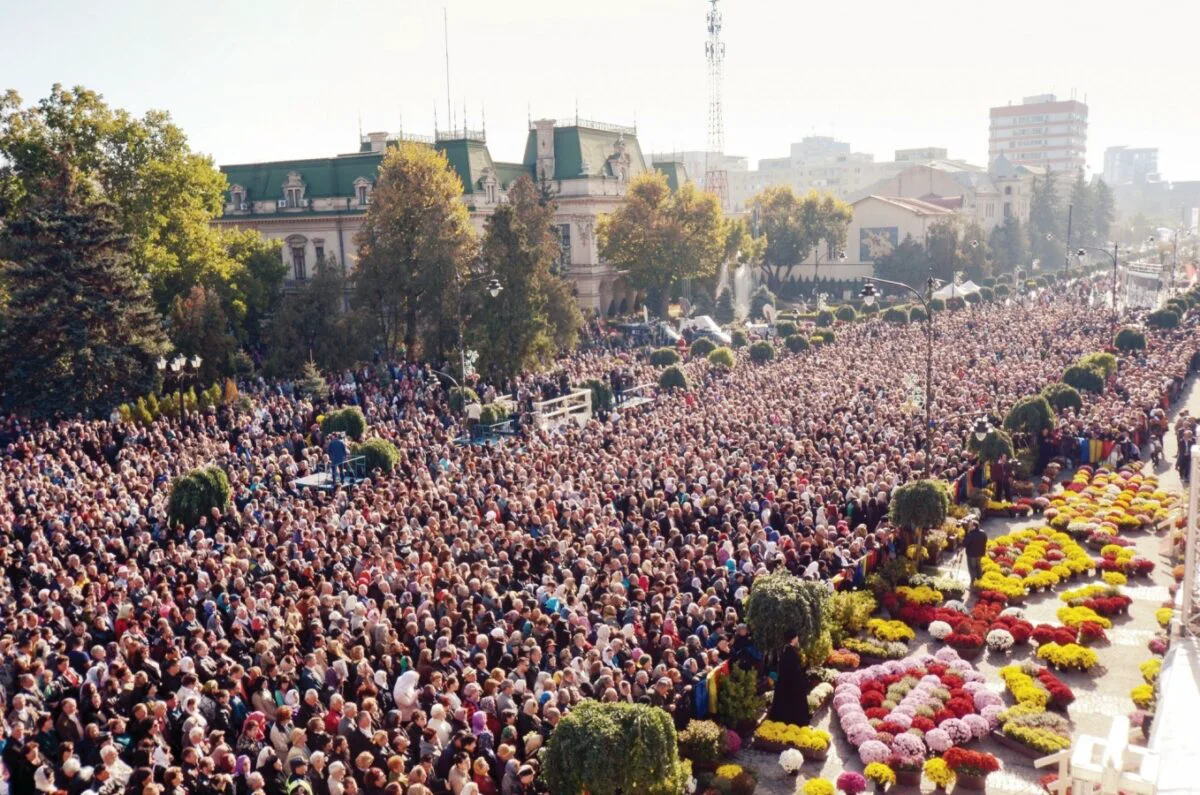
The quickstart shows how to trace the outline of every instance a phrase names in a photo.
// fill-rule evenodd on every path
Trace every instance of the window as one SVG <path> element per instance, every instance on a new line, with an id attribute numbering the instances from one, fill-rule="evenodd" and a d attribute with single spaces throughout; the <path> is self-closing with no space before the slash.
<path id="1" fill-rule="evenodd" d="M 294 276 L 295 280 L 300 281 L 306 280 L 306 276 L 305 249 L 303 245 L 293 245 L 291 248 Z"/>
<path id="2" fill-rule="evenodd" d="M 560 253 L 559 262 L 561 267 L 565 270 L 570 266 L 571 260 L 571 247 L 570 224 L 559 224 L 559 231 Z"/>
<path id="3" fill-rule="evenodd" d="M 1003 215 L 1006 220 L 1011 217 L 1012 213 L 1011 208 L 1011 203 L 1006 201 L 1003 205 Z"/>
<path id="4" fill-rule="evenodd" d="M 359 205 L 366 205 L 368 202 L 368 196 L 367 185 L 357 185 L 357 200 Z"/>
<path id="5" fill-rule="evenodd" d="M 323 244 L 317 243 L 314 246 L 315 259 L 316 263 L 320 263 L 324 260 L 325 254 L 324 248 Z"/>
<path id="6" fill-rule="evenodd" d="M 302 190 L 299 188 L 286 188 L 286 200 L 288 208 L 296 208 L 302 206 Z"/>
<path id="7" fill-rule="evenodd" d="M 236 185 L 231 188 L 230 194 L 232 206 L 234 210 L 241 210 L 245 208 L 245 190 L 240 186 Z"/>

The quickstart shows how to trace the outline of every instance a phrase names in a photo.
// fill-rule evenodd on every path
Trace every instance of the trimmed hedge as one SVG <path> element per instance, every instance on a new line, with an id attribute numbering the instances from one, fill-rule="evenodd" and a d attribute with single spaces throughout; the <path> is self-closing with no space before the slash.
<path id="1" fill-rule="evenodd" d="M 978 292 L 969 293 L 962 297 L 964 301 L 969 304 L 980 304 L 983 300 L 981 295 L 982 289 Z"/>
<path id="2" fill-rule="evenodd" d="M 794 334 L 789 336 L 785 340 L 785 344 L 789 351 L 797 354 L 807 350 L 811 347 L 807 338 L 799 334 Z"/>
<path id="3" fill-rule="evenodd" d="M 857 318 L 857 313 L 853 307 L 847 304 L 839 307 L 835 312 L 835 317 L 839 320 L 845 322 L 854 322 Z"/>
<path id="4" fill-rule="evenodd" d="M 710 365 L 730 369 L 734 367 L 736 360 L 734 353 L 730 348 L 722 346 L 715 349 L 708 354 L 707 358 Z"/>
<path id="5" fill-rule="evenodd" d="M 706 337 L 698 337 L 691 345 L 689 350 L 692 357 L 699 358 L 703 358 L 716 349 L 717 345 L 710 339 Z"/>
<path id="6" fill-rule="evenodd" d="M 984 302 L 992 302 L 995 298 L 995 292 L 993 288 L 989 286 L 980 286 L 979 295 Z"/>
<path id="7" fill-rule="evenodd" d="M 835 317 L 832 311 L 825 309 L 817 312 L 816 317 L 816 325 L 819 327 L 828 327 L 832 325 Z"/>
<path id="8" fill-rule="evenodd" d="M 1114 345 L 1117 349 L 1127 353 L 1137 350 L 1144 350 L 1146 346 L 1146 338 L 1144 333 L 1135 328 L 1125 327 L 1120 330 L 1116 336 L 1114 341 Z"/>
<path id="9" fill-rule="evenodd" d="M 467 404 L 480 402 L 478 394 L 472 389 L 468 387 L 453 387 L 449 393 L 449 404 L 452 410 L 457 413 L 461 413 Z"/>
<path id="10" fill-rule="evenodd" d="M 932 311 L 944 311 L 947 307 L 946 302 L 940 298 L 934 298 L 929 301 L 929 306 Z"/>
<path id="11" fill-rule="evenodd" d="M 734 349 L 745 347 L 750 343 L 746 332 L 740 329 L 735 329 L 730 332 L 731 344 Z"/>
<path id="12" fill-rule="evenodd" d="M 612 408 L 613 402 L 613 394 L 609 383 L 601 379 L 589 379 L 582 384 L 582 388 L 588 388 L 591 392 L 592 407 L 593 411 L 606 411 Z"/>
<path id="13" fill-rule="evenodd" d="M 677 365 L 673 365 L 664 369 L 659 379 L 659 387 L 664 391 L 670 392 L 676 389 L 688 389 L 688 381 L 685 372 Z"/>
<path id="14" fill-rule="evenodd" d="M 914 323 L 926 321 L 928 317 L 926 312 L 923 307 L 918 306 L 914 306 L 909 309 L 909 320 Z"/>
<path id="15" fill-rule="evenodd" d="M 652 351 L 649 357 L 650 364 L 657 366 L 667 366 L 679 363 L 680 357 L 677 351 L 671 347 L 662 347 Z"/>
<path id="16" fill-rule="evenodd" d="M 373 438 L 360 444 L 353 445 L 352 450 L 353 455 L 362 456 L 366 459 L 366 469 L 369 474 L 378 469 L 385 474 L 390 474 L 398 462 L 399 456 L 397 448 L 389 441 L 379 438 Z"/>
<path id="17" fill-rule="evenodd" d="M 776 324 L 775 329 L 777 335 L 782 338 L 789 337 L 797 332 L 797 326 L 794 322 L 788 321 L 781 321 Z"/>
<path id="18" fill-rule="evenodd" d="M 1096 393 L 1102 392 L 1104 388 L 1104 378 L 1101 372 L 1091 367 L 1075 364 L 1065 370 L 1062 378 L 1063 382 L 1081 391 Z"/>
<path id="19" fill-rule="evenodd" d="M 366 432 L 367 424 L 365 417 L 360 409 L 356 405 L 339 410 L 333 411 L 325 416 L 321 424 L 321 429 L 326 435 L 336 432 L 342 432 L 355 441 L 360 441 Z"/>
<path id="20" fill-rule="evenodd" d="M 176 478 L 172 483 L 168 503 L 168 512 L 170 520 L 174 523 L 181 523 L 187 528 L 194 527 L 202 516 L 208 516 L 214 507 L 223 511 L 229 503 L 231 490 L 226 473 L 219 467 L 211 466 L 194 469 L 183 475 Z"/>
<path id="21" fill-rule="evenodd" d="M 758 341 L 751 345 L 749 349 L 749 356 L 751 361 L 757 364 L 764 363 L 773 359 L 775 355 L 775 348 L 770 342 L 764 341 Z"/>
<path id="22" fill-rule="evenodd" d="M 1180 316 L 1176 311 L 1168 309 L 1160 309 L 1148 314 L 1146 320 L 1147 324 L 1153 327 L 1163 329 L 1170 329 L 1179 326 Z"/>
<path id="23" fill-rule="evenodd" d="M 1082 407 L 1082 399 L 1077 389 L 1063 382 L 1057 382 L 1047 386 L 1042 390 L 1041 394 L 1056 412 L 1069 408 L 1079 411 Z"/>
<path id="24" fill-rule="evenodd" d="M 883 320 L 896 324 L 907 324 L 910 320 L 910 315 L 908 309 L 902 306 L 893 306 L 885 310 L 882 315 Z"/>

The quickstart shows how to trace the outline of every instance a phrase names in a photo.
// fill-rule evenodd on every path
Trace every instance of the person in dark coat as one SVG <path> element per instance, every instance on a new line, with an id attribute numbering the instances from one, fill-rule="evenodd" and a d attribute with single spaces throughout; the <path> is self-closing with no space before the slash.
<path id="1" fill-rule="evenodd" d="M 332 467 L 334 480 L 339 483 L 343 481 L 345 476 L 344 467 L 348 454 L 347 448 L 341 433 L 334 433 L 329 443 L 327 449 Z"/>
<path id="2" fill-rule="evenodd" d="M 966 534 L 964 540 L 965 552 L 972 584 L 982 576 L 981 560 L 986 553 L 986 547 L 988 538 L 986 532 L 980 528 L 978 522 L 972 521 L 972 526 Z"/>
<path id="3" fill-rule="evenodd" d="M 771 720 L 802 726 L 809 724 L 811 717 L 808 705 L 809 686 L 804 666 L 799 653 L 799 635 L 793 635 L 783 650 L 779 664 L 778 675 L 769 716 Z"/>

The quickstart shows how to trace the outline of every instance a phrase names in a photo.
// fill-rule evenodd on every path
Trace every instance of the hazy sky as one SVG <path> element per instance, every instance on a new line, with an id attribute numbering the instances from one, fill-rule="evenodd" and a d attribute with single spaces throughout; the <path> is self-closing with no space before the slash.
<path id="1" fill-rule="evenodd" d="M 97 89 L 114 105 L 140 112 L 152 107 L 169 109 L 196 147 L 223 163 L 329 155 L 356 149 L 360 113 L 364 131 L 387 129 L 431 134 L 436 106 L 440 127 L 448 126 L 442 15 L 447 8 L 450 28 L 450 90 L 455 116 L 477 127 L 484 109 L 491 153 L 498 160 L 520 160 L 529 117 L 581 117 L 637 125 L 644 151 L 702 149 L 706 143 L 705 0 L 443 0 L 357 0 L 353 2 L 118 0 L 0 0 L 0 88 L 16 88 L 27 101 L 44 96 L 54 82 Z M 1087 99 L 1090 109 L 1088 166 L 1099 173 L 1105 147 L 1116 144 L 1160 147 L 1160 169 L 1167 179 L 1200 179 L 1200 151 L 1194 143 L 1200 111 L 1192 35 L 1200 25 L 1200 2 L 1019 0 L 985 4 L 948 0 L 825 2 L 726 0 L 724 10 L 726 152 L 757 158 L 787 155 L 788 143 L 809 134 L 833 135 L 886 161 L 897 147 L 944 146 L 952 156 L 982 164 L 986 161 L 988 108 L 1042 92 Z"/>

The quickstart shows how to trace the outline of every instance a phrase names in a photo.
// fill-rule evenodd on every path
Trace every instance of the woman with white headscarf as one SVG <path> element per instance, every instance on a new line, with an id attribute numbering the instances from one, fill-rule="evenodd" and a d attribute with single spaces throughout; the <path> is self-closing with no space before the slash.
<path id="1" fill-rule="evenodd" d="M 399 710 L 402 723 L 408 723 L 411 719 L 413 714 L 419 707 L 418 698 L 419 692 L 418 688 L 420 677 L 419 673 L 413 669 L 405 672 L 398 678 L 393 690 L 393 699 L 397 710 Z"/>

